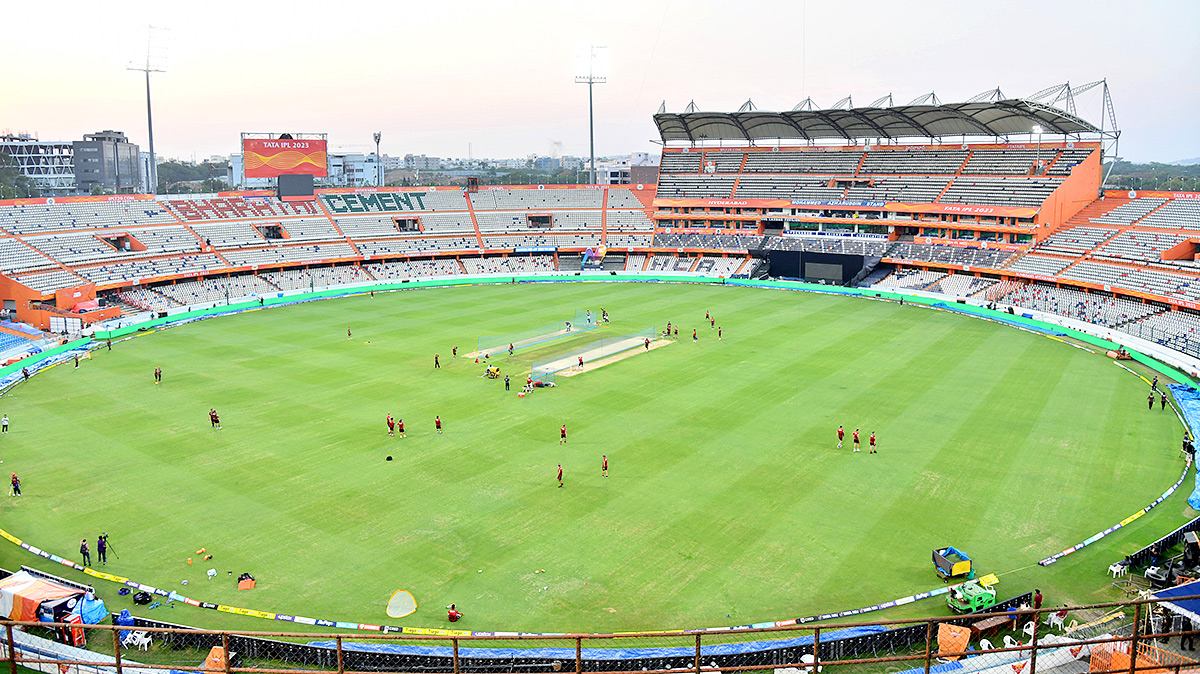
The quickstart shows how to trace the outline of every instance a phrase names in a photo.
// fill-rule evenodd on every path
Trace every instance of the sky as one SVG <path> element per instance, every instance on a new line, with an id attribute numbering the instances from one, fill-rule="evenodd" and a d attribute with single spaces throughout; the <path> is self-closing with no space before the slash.
<path id="1" fill-rule="evenodd" d="M 759 110 L 789 110 L 808 96 L 825 108 L 848 96 L 860 107 L 890 93 L 898 105 L 933 91 L 944 102 L 962 101 L 995 86 L 1014 99 L 1066 81 L 1076 86 L 1106 78 L 1122 133 L 1118 155 L 1133 161 L 1175 161 L 1200 155 L 1200 1 L 1043 0 L 1034 2 L 756 1 L 474 2 L 377 2 L 139 1 L 68 2 L 13 3 L 4 10 L 5 36 L 0 45 L 0 132 L 31 133 L 44 140 L 71 140 L 102 129 L 121 130 L 146 151 L 145 75 L 126 68 L 150 63 L 166 71 L 151 75 L 156 154 L 198 160 L 238 152 L 241 132 L 327 133 L 331 151 L 370 152 L 378 130 L 383 154 L 487 158 L 588 154 L 588 86 L 575 83 L 576 53 L 591 44 L 608 47 L 607 81 L 594 88 L 596 156 L 660 151 L 652 116 L 664 101 L 669 112 L 681 112 L 692 101 L 705 111 L 735 111 L 749 99 Z M 1077 100 L 1079 114 L 1098 124 L 1102 103 L 1098 87 Z"/>

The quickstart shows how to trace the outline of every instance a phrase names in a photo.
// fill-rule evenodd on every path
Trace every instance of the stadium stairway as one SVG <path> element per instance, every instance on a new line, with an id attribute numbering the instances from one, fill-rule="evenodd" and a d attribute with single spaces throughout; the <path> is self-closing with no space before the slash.
<path id="1" fill-rule="evenodd" d="M 1118 198 L 1099 199 L 1098 198 L 1078 212 L 1066 221 L 1049 230 L 1039 239 L 1038 243 L 1060 231 L 1079 226 L 1086 227 L 1103 227 L 1117 229 L 1113 236 L 1119 236 L 1122 230 L 1118 226 L 1093 223 L 1090 219 L 1100 217 L 1119 207 L 1131 201 L 1130 199 Z M 1034 250 L 1037 244 L 1017 256 L 1013 256 L 1001 268 L 1008 268 L 1029 253 L 1053 257 L 1064 257 L 1056 254 Z M 1062 271 L 1065 271 L 1087 257 L 1091 253 L 1105 245 L 1109 240 L 1104 240 L 1090 250 L 1083 253 Z"/>

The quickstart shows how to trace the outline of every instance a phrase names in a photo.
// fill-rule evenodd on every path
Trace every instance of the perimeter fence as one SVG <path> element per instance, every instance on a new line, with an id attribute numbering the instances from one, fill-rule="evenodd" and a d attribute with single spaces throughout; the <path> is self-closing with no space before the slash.
<path id="1" fill-rule="evenodd" d="M 620 634 L 541 634 L 468 632 L 356 634 L 212 631 L 138 618 L 129 626 L 0 621 L 3 659 L 14 673 L 18 665 L 52 674 L 166 674 L 171 671 L 256 672 L 263 674 L 310 674 L 314 672 L 433 672 L 493 674 L 503 672 L 604 672 L 612 674 L 687 672 L 779 671 L 833 674 L 992 674 L 1169 673 L 1200 672 L 1191 650 L 1181 648 L 1197 631 L 1183 619 L 1190 601 L 1200 600 L 1200 594 L 1077 607 L 1030 608 L 1028 592 L 981 613 L 921 620 L 783 625 L 775 627 Z M 86 639 L 87 649 L 64 645 L 63 640 Z"/>

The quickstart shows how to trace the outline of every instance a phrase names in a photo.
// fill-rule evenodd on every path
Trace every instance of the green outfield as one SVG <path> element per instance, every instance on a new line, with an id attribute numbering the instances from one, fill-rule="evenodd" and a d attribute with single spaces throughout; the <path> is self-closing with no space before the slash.
<path id="1" fill-rule="evenodd" d="M 1146 385 L 1105 358 L 1029 332 L 926 308 L 805 293 L 716 286 L 564 283 L 418 290 L 330 300 L 203 321 L 121 342 L 81 364 L 54 367 L 0 399 L 13 424 L 0 443 L 1 468 L 20 473 L 25 496 L 5 500 L 2 528 L 48 551 L 78 560 L 78 541 L 108 531 L 117 554 L 104 570 L 203 600 L 273 612 L 356 622 L 446 627 L 444 606 L 455 601 L 468 618 L 455 626 L 473 630 L 614 631 L 741 624 L 855 608 L 942 586 L 930 562 L 930 549 L 952 544 L 974 557 L 981 572 L 1001 573 L 1001 597 L 1040 587 L 1051 604 L 1114 598 L 1105 581 L 1107 564 L 1184 522 L 1189 484 L 1156 510 L 1117 534 L 1046 569 L 1035 562 L 1131 515 L 1173 484 L 1182 470 L 1176 415 L 1146 408 Z M 669 321 L 680 326 L 680 342 L 567 378 L 522 400 L 515 394 L 531 363 L 602 337 L 628 334 Z M 496 360 L 514 384 L 480 378 L 483 367 L 449 354 L 472 351 L 478 337 L 515 332 L 603 306 L 613 324 Z M 147 616 L 191 625 L 271 630 L 284 624 L 194 608 L 163 606 Z M 85 582 L 89 578 L 0 541 L 0 567 L 29 564 Z M 879 454 L 835 448 L 837 425 L 879 436 Z M 415 595 L 420 609 L 404 619 L 386 618 L 387 599 L 400 588 Z M 880 617 L 943 614 L 940 597 Z M 132 607 L 112 583 L 97 584 L 112 609 Z M 388 437 L 384 421 L 388 413 L 405 420 L 407 438 Z M 257 590 L 237 592 L 229 572 L 256 575 Z M 224 430 L 210 429 L 208 409 L 219 411 Z M 611 478 L 600 477 L 601 455 L 609 456 Z M 570 440 L 560 447 L 557 429 L 565 422 Z M 565 488 L 555 485 L 558 463 L 565 469 Z M 441 415 L 446 433 L 434 434 L 434 415 Z M 703 319 L 715 315 L 722 341 Z"/>

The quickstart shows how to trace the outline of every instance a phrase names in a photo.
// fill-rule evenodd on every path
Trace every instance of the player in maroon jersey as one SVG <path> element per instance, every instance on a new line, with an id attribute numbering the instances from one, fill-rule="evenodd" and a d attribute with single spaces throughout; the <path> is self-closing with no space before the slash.
<path id="1" fill-rule="evenodd" d="M 442 423 L 439 416 L 435 416 L 435 426 L 437 434 L 442 434 Z"/>
<path id="2" fill-rule="evenodd" d="M 697 331 L 695 328 L 693 331 L 693 342 L 696 343 L 698 342 L 698 338 Z"/>
<path id="3" fill-rule="evenodd" d="M 837 447 L 842 449 L 843 445 L 844 435 L 844 429 L 840 424 L 837 432 L 838 442 Z"/>
<path id="4" fill-rule="evenodd" d="M 565 443 L 567 440 L 567 432 L 565 424 L 560 427 L 560 445 Z"/>
<path id="5" fill-rule="evenodd" d="M 1160 392 L 1160 401 L 1161 405 L 1160 409 L 1164 411 L 1167 403 L 1167 398 L 1165 392 Z"/>
<path id="6" fill-rule="evenodd" d="M 718 327 L 717 329 L 718 333 L 718 340 L 721 341 L 722 337 L 722 328 Z"/>
<path id="7" fill-rule="evenodd" d="M 386 418 L 386 424 L 388 428 L 388 432 L 389 436 L 394 436 L 395 426 L 395 421 L 393 417 L 389 413 Z"/>
<path id="8" fill-rule="evenodd" d="M 853 433 L 853 442 L 854 452 L 860 452 L 860 442 L 859 429 L 856 429 Z"/>
<path id="9" fill-rule="evenodd" d="M 584 367 L 584 359 L 582 355 L 578 356 L 578 369 L 582 370 Z"/>
<path id="10" fill-rule="evenodd" d="M 1154 397 L 1155 399 L 1154 394 L 1152 390 L 1148 396 L 1148 409 L 1151 410 L 1153 409 Z"/>
<path id="11" fill-rule="evenodd" d="M 608 476 L 608 461 L 606 455 L 602 455 L 602 476 L 606 479 Z"/>
<path id="12" fill-rule="evenodd" d="M 876 435 L 873 431 L 869 437 L 869 446 L 870 448 L 869 453 L 877 453 L 876 442 Z"/>
<path id="13" fill-rule="evenodd" d="M 352 335 L 351 330 L 348 326 L 347 331 L 347 338 L 348 340 L 352 339 Z"/>
<path id="14" fill-rule="evenodd" d="M 558 464 L 557 479 L 559 488 L 563 488 L 563 469 L 561 465 L 562 464 Z"/>
<path id="15" fill-rule="evenodd" d="M 456 359 L 457 357 L 457 346 L 455 345 L 453 346 L 452 347 L 452 359 Z"/>
<path id="16" fill-rule="evenodd" d="M 397 419 L 396 426 L 396 430 L 401 438 L 405 437 L 405 431 L 403 419 Z"/>

